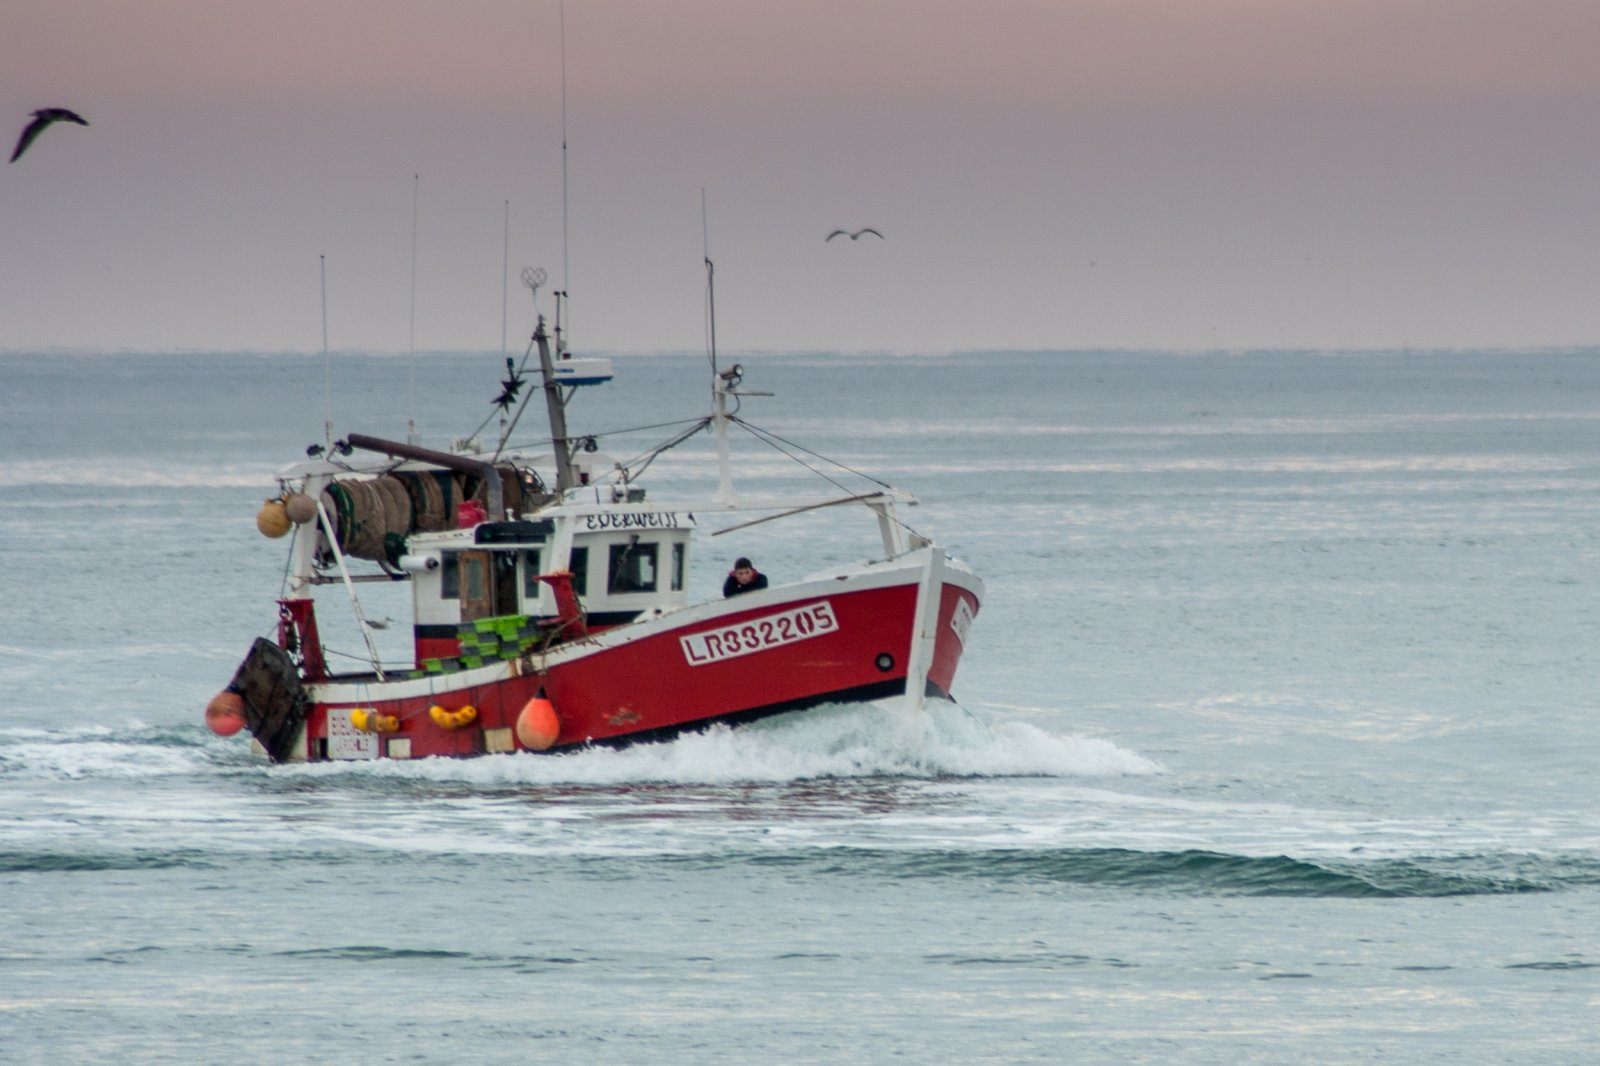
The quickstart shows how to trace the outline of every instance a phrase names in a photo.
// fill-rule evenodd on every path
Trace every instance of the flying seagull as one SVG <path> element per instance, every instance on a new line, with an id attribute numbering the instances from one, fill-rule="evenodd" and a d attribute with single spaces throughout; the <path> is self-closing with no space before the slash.
<path id="1" fill-rule="evenodd" d="M 854 232 L 850 232 L 842 229 L 836 229 L 825 238 L 825 242 L 830 241 L 834 238 L 842 235 L 847 236 L 853 241 L 858 239 L 864 234 L 871 234 L 884 240 L 883 235 L 873 228 L 867 227 Z"/>
<path id="2" fill-rule="evenodd" d="M 59 121 L 66 121 L 85 126 L 90 125 L 87 121 L 73 111 L 63 108 L 48 108 L 33 111 L 33 120 L 23 130 L 9 162 L 15 162 L 44 130 L 53 123 Z"/>

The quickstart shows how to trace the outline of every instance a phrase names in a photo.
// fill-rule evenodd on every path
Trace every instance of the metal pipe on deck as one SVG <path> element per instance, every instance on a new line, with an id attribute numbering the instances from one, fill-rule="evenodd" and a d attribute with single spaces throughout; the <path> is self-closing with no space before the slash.
<path id="1" fill-rule="evenodd" d="M 455 454 L 433 450 L 415 445 L 352 433 L 345 438 L 351 446 L 381 453 L 394 457 L 427 462 L 450 469 L 484 478 L 490 520 L 499 521 L 505 520 L 504 495 L 499 472 L 491 463 Z"/>

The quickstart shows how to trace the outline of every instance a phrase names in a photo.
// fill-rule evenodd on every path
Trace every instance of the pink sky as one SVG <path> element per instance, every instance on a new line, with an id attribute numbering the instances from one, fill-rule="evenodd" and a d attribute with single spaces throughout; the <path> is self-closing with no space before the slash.
<path id="1" fill-rule="evenodd" d="M 707 195 L 722 348 L 938 351 L 992 348 L 1533 346 L 1600 343 L 1600 61 L 1600 4 L 1581 0 L 1114 0 L 765 3 L 568 0 L 569 267 L 575 346 L 596 351 L 697 350 L 704 345 L 701 190 Z M 63 348 L 320 350 L 319 254 L 328 257 L 329 343 L 335 348 L 405 352 L 411 345 L 412 201 L 417 191 L 416 349 L 499 350 L 505 205 L 510 200 L 511 272 L 535 264 L 563 277 L 559 7 L 555 0 L 236 2 L 232 0 L 55 0 L 0 8 L 0 112 L 18 133 L 35 107 L 70 106 L 93 125 L 53 128 L 0 176 L 0 350 Z M 520 351 L 528 328 L 526 292 L 513 287 L 510 347 Z M 878 227 L 887 241 L 822 242 L 832 228 Z"/>

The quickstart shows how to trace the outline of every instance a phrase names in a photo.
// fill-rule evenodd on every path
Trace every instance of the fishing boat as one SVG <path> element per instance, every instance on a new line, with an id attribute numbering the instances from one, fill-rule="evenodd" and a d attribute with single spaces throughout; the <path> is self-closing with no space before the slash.
<path id="1" fill-rule="evenodd" d="M 221 736 L 246 731 L 274 763 L 560 751 L 665 739 L 687 730 L 836 704 L 922 709 L 928 699 L 947 699 L 984 590 L 973 571 L 898 517 L 914 496 L 879 481 L 863 492 L 803 498 L 746 498 L 734 489 L 729 439 L 740 396 L 769 395 L 742 388 L 744 368 L 711 363 L 712 411 L 629 465 L 612 462 L 567 428 L 567 407 L 574 395 L 612 379 L 610 359 L 573 358 L 562 338 L 558 303 L 554 342 L 541 314 L 520 368 L 510 360 L 498 408 L 519 414 L 541 392 L 550 428 L 549 454 L 508 450 L 506 427 L 493 450 L 465 444 L 445 450 L 357 434 L 308 449 L 308 457 L 277 472 L 278 492 L 256 518 L 262 533 L 291 538 L 274 636 L 257 638 L 232 679 L 205 709 L 206 723 Z M 783 582 L 692 603 L 689 591 L 698 535 L 752 527 L 827 508 L 860 512 L 871 557 Z M 700 499 L 657 500 L 636 477 L 654 456 L 703 431 L 716 437 L 716 488 Z M 359 591 L 370 582 L 409 582 L 414 655 L 401 666 L 382 664 L 370 638 Z M 351 672 L 335 672 L 319 631 L 318 610 L 342 609 L 346 597 L 371 654 Z M 317 600 L 315 592 L 337 586 L 346 592 Z M 539 385 L 517 401 L 525 377 Z"/>

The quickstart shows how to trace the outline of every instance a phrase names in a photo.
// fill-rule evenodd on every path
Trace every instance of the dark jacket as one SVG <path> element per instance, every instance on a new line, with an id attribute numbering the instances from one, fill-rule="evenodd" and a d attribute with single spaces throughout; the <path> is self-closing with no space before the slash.
<path id="1" fill-rule="evenodd" d="M 723 585 L 723 596 L 729 597 L 739 594 L 768 588 L 768 578 L 763 574 L 757 572 L 752 580 L 747 584 L 741 585 L 731 571 Z"/>

